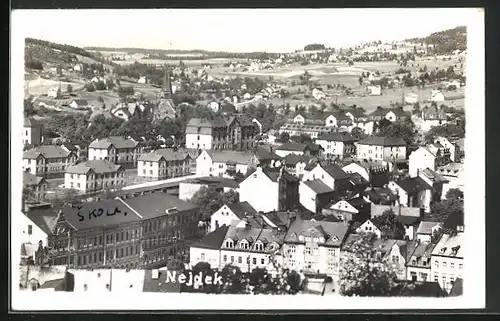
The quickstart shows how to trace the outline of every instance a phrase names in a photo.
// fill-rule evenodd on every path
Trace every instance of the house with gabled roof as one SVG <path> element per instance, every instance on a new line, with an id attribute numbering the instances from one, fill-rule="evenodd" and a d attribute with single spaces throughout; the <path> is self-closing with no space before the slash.
<path id="1" fill-rule="evenodd" d="M 403 107 L 389 108 L 383 108 L 379 106 L 373 112 L 368 115 L 369 120 L 377 122 L 383 120 L 381 119 L 386 119 L 392 122 L 402 122 L 410 118 L 411 114 L 405 111 L 404 111 Z"/>
<path id="2" fill-rule="evenodd" d="M 316 138 L 315 143 L 320 145 L 323 149 L 326 157 L 332 159 L 336 158 L 341 159 L 355 154 L 355 147 L 354 143 L 359 140 L 349 134 L 344 132 L 333 132 L 329 133 L 325 133 L 319 134 L 317 140 Z"/>
<path id="3" fill-rule="evenodd" d="M 297 177 L 300 178 L 305 174 L 305 170 L 308 165 L 318 162 L 318 160 L 316 157 L 308 155 L 303 155 L 289 154 L 283 158 L 282 161 L 288 172 Z"/>
<path id="4" fill-rule="evenodd" d="M 370 202 L 368 198 L 362 196 L 358 196 L 358 197 L 347 199 L 334 200 L 327 208 L 323 209 L 323 214 L 328 216 L 329 215 L 336 217 L 340 221 L 344 222 L 359 221 L 363 221 L 369 217 L 370 211 Z"/>
<path id="5" fill-rule="evenodd" d="M 428 213 L 430 212 L 430 203 L 432 199 L 432 194 L 433 188 L 426 181 L 419 177 L 410 178 L 397 181 L 393 181 L 389 182 L 388 187 L 392 192 L 398 196 L 398 201 L 399 205 L 410 207 L 417 207 L 424 208 L 425 212 Z"/>
<path id="6" fill-rule="evenodd" d="M 410 258 L 414 248 L 415 242 L 411 241 L 391 239 L 376 239 L 373 245 L 375 249 L 375 255 L 379 256 L 380 260 L 391 267 L 395 271 L 398 280 L 407 280 L 407 272 L 406 265 Z"/>
<path id="7" fill-rule="evenodd" d="M 23 145 L 40 145 L 43 141 L 43 125 L 38 121 L 32 117 L 24 117 L 23 134 Z"/>
<path id="8" fill-rule="evenodd" d="M 407 279 L 413 281 L 424 282 L 428 282 L 432 281 L 431 266 L 431 258 L 433 250 L 436 245 L 435 243 L 417 241 L 407 263 Z"/>
<path id="9" fill-rule="evenodd" d="M 340 249 L 348 234 L 348 225 L 340 222 L 318 221 L 313 219 L 305 220 L 297 216 L 291 224 L 284 239 L 283 252 L 283 267 L 298 271 L 302 269 L 303 273 L 312 275 L 323 274 L 330 276 L 337 281 L 339 277 Z"/>
<path id="10" fill-rule="evenodd" d="M 259 160 L 253 151 L 243 151 L 221 150 L 203 150 L 196 160 L 196 174 L 200 176 L 234 177 L 238 173 L 241 175 L 246 175 L 248 171 L 256 168 L 259 164 Z"/>
<path id="11" fill-rule="evenodd" d="M 427 221 L 421 221 L 419 225 L 418 226 L 416 233 L 416 239 L 421 242 L 426 243 L 430 243 L 434 241 L 436 237 L 440 234 L 443 228 L 443 223 L 441 222 Z"/>
<path id="12" fill-rule="evenodd" d="M 152 152 L 141 154 L 138 160 L 137 175 L 140 177 L 146 177 L 154 179 L 164 179 L 183 176 L 191 175 L 192 164 L 193 160 L 187 151 L 183 149 L 163 148 L 165 149 L 158 149 Z"/>
<path id="13" fill-rule="evenodd" d="M 439 143 L 435 143 L 420 147 L 409 155 L 409 173 L 412 178 L 418 176 L 418 171 L 422 170 L 427 168 L 433 171 L 438 167 L 443 166 L 451 162 L 450 157 L 451 155 L 450 150 Z"/>
<path id="14" fill-rule="evenodd" d="M 142 147 L 139 142 L 120 136 L 112 136 L 101 139 L 96 139 L 88 146 L 88 160 L 108 160 L 115 164 L 121 165 L 125 168 L 133 168 L 137 166 L 137 161 L 142 151 Z"/>
<path id="15" fill-rule="evenodd" d="M 209 263 L 212 268 L 219 268 L 221 265 L 221 250 L 223 243 L 226 239 L 226 236 L 230 225 L 221 225 L 221 226 L 212 231 L 203 237 L 200 241 L 196 242 L 190 246 L 189 250 L 190 266 L 194 266 L 200 262 L 204 262 Z"/>
<path id="16" fill-rule="evenodd" d="M 58 146 L 54 145 L 41 145 L 23 152 L 23 170 L 31 173 L 37 176 L 48 178 L 63 177 L 67 167 L 76 163 L 77 155 Z"/>
<path id="17" fill-rule="evenodd" d="M 287 172 L 283 166 L 280 168 L 263 168 L 259 167 L 240 183 L 239 194 L 241 203 L 246 201 L 259 212 L 266 212 L 288 210 L 292 210 L 299 205 L 299 179 Z"/>
<path id="18" fill-rule="evenodd" d="M 431 269 L 433 281 L 438 282 L 441 287 L 449 293 L 453 287 L 454 283 L 458 278 L 463 279 L 464 245 L 464 241 L 465 237 L 463 232 L 448 234 L 443 234 L 436 245 L 432 252 L 431 259 Z"/>
<path id="19" fill-rule="evenodd" d="M 246 219 L 251 221 L 252 226 L 257 227 L 262 227 L 262 223 L 255 219 L 255 216 L 258 212 L 247 202 L 238 202 L 240 203 L 225 204 L 214 213 L 210 216 L 210 231 L 214 231 L 222 226 L 235 226 Z"/>
<path id="20" fill-rule="evenodd" d="M 360 160 L 389 161 L 390 162 L 401 162 L 406 160 L 407 144 L 402 138 L 396 137 L 383 137 L 369 136 L 362 140 L 355 143 L 356 149 L 356 155 L 359 161 Z"/>
<path id="21" fill-rule="evenodd" d="M 322 147 L 312 143 L 304 143 L 288 142 L 276 148 L 276 154 L 281 157 L 285 157 L 290 154 L 301 155 L 307 155 L 316 156 L 321 154 L 323 148 Z"/>
<path id="22" fill-rule="evenodd" d="M 449 163 L 449 164 L 436 168 L 436 172 L 449 182 L 443 185 L 442 197 L 444 197 L 449 189 L 456 188 L 464 192 L 465 184 L 465 171 L 463 163 Z"/>
<path id="23" fill-rule="evenodd" d="M 70 189 L 75 189 L 84 193 L 108 189 L 114 189 L 124 186 L 124 170 L 122 166 L 114 164 L 106 160 L 89 160 L 78 164 L 67 167 L 65 174 L 64 187 Z"/>
<path id="24" fill-rule="evenodd" d="M 343 196 L 351 186 L 350 179 L 349 175 L 343 171 L 341 167 L 336 164 L 324 164 L 318 163 L 317 165 L 303 176 L 302 181 L 316 180 L 320 180 L 327 186 L 331 189 L 337 192 L 339 196 Z"/>
<path id="25" fill-rule="evenodd" d="M 23 171 L 23 189 L 29 190 L 28 201 L 33 201 L 38 202 L 44 199 L 46 194 L 47 188 L 47 181 L 43 177 L 37 176 L 29 172 Z"/>
<path id="26" fill-rule="evenodd" d="M 92 107 L 88 102 L 87 100 L 83 99 L 75 99 L 71 101 L 68 106 L 74 109 L 88 109 Z"/>
<path id="27" fill-rule="evenodd" d="M 239 267 L 242 272 L 250 272 L 256 268 L 260 268 L 268 270 L 275 270 L 282 265 L 282 258 L 281 251 L 286 232 L 275 229 L 253 227 L 248 224 L 244 223 L 240 226 L 229 226 L 220 250 L 221 261 L 219 267 L 221 269 L 228 264 Z"/>
<path id="28" fill-rule="evenodd" d="M 320 213 L 323 208 L 328 204 L 335 195 L 334 190 L 328 186 L 322 181 L 318 179 L 313 180 L 301 181 L 299 187 L 300 204 L 310 211 L 314 213 Z"/>

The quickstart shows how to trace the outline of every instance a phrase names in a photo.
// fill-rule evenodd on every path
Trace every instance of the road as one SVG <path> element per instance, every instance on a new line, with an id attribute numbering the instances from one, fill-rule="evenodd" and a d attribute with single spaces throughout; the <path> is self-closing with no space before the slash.
<path id="1" fill-rule="evenodd" d="M 185 180 L 199 177 L 200 176 L 195 174 L 195 175 L 184 176 L 178 177 L 162 180 L 155 181 L 142 183 L 133 185 L 129 185 L 122 188 L 122 190 L 129 190 L 138 188 L 151 187 L 158 185 L 169 183 L 173 183 L 183 181 Z"/>

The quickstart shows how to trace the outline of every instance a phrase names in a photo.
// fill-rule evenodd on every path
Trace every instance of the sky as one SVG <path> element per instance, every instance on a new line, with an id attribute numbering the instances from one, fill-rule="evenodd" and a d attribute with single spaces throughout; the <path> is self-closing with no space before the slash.
<path id="1" fill-rule="evenodd" d="M 123 9 L 103 10 L 99 9 L 55 10 L 15 10 L 12 14 L 12 24 L 14 28 L 22 27 L 24 36 L 83 47 L 91 46 L 102 47 L 126 47 L 156 49 L 182 49 L 186 50 L 199 49 L 214 51 L 245 52 L 259 51 L 274 52 L 291 52 L 311 43 L 321 43 L 328 47 L 348 46 L 375 40 L 390 41 L 429 35 L 433 32 L 444 30 L 467 24 L 472 9 L 462 8 L 432 9 L 382 9 L 141 9 L 127 10 Z"/>

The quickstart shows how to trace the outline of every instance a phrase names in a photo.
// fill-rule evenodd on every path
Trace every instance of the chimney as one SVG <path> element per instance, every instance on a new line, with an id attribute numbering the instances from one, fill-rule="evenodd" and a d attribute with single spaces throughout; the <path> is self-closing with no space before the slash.
<path id="1" fill-rule="evenodd" d="M 424 214 L 424 208 L 420 208 L 420 215 L 419 215 L 421 220 L 422 218 L 423 220 L 424 216 L 425 212 Z"/>

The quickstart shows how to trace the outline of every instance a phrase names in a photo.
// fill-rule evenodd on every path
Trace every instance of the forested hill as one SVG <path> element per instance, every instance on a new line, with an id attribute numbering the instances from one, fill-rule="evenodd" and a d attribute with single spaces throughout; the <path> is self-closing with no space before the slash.
<path id="1" fill-rule="evenodd" d="M 434 45 L 434 53 L 439 55 L 444 54 L 449 54 L 456 50 L 465 50 L 467 47 L 467 34 L 465 26 L 460 26 L 455 28 L 433 33 L 426 37 L 419 38 L 407 39 L 407 41 L 414 42 L 418 42 L 430 45 Z"/>

